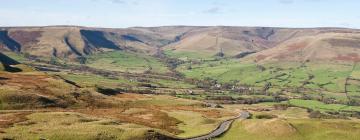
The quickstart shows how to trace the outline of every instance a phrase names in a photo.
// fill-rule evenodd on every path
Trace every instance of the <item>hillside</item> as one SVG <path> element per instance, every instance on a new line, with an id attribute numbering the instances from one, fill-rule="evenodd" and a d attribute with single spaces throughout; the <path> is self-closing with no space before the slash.
<path id="1" fill-rule="evenodd" d="M 327 38 L 329 46 L 338 45 L 346 45 L 348 44 L 340 44 L 348 41 L 344 40 L 334 40 L 342 36 L 346 39 L 356 40 L 359 31 L 350 29 L 326 28 L 302 29 L 271 28 L 269 27 L 224 27 L 220 26 L 216 27 L 176 26 L 154 27 L 147 28 L 143 27 L 124 28 L 120 29 L 79 27 L 63 26 L 51 26 L 49 27 L 32 27 L 2 28 L 0 36 L 0 49 L 24 53 L 40 57 L 53 57 L 74 59 L 96 53 L 116 50 L 117 51 L 125 51 L 136 52 L 151 55 L 157 54 L 160 47 L 168 56 L 180 57 L 184 55 L 202 58 L 209 58 L 221 52 L 230 57 L 233 56 L 242 57 L 245 55 L 280 46 L 291 46 L 292 42 L 299 42 L 304 41 L 308 38 L 319 37 Z"/>
<path id="2" fill-rule="evenodd" d="M 360 33 L 357 32 L 353 33 L 341 33 L 332 32 L 328 33 L 324 33 L 311 36 L 306 36 L 293 38 L 286 41 L 278 45 L 274 48 L 263 51 L 256 54 L 252 57 L 255 57 L 255 61 L 261 62 L 262 61 L 279 61 L 277 62 L 286 61 L 295 61 L 299 62 L 312 61 L 340 61 L 355 62 L 360 61 Z"/>
<path id="3" fill-rule="evenodd" d="M 157 52 L 157 48 L 173 42 L 176 37 L 177 36 L 188 30 L 186 27 L 177 29 L 176 27 L 172 28 L 139 28 L 117 29 L 104 29 L 81 27 L 56 26 L 52 27 L 39 27 L 17 28 L 8 28 L 2 29 L 0 36 L 0 49 L 26 53 L 30 55 L 41 57 L 56 57 L 64 59 L 65 58 L 75 59 L 75 58 L 97 53 L 115 50 L 123 50 L 148 54 L 154 54 Z"/>

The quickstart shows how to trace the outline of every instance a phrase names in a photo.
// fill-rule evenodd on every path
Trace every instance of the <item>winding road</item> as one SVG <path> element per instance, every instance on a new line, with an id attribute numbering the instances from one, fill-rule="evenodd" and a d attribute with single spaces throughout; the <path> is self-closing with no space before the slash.
<path id="1" fill-rule="evenodd" d="M 211 132 L 207 134 L 190 138 L 186 138 L 185 140 L 207 140 L 212 138 L 217 137 L 229 130 L 231 125 L 235 120 L 240 119 L 246 119 L 250 117 L 250 116 L 249 112 L 244 111 L 240 113 L 239 116 L 236 117 L 225 121 L 220 124 L 216 129 Z"/>

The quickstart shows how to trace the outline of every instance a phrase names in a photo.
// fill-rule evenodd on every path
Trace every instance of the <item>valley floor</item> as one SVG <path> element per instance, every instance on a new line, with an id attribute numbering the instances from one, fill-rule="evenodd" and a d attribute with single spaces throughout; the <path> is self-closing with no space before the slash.
<path id="1" fill-rule="evenodd" d="M 38 61 L 30 61 L 14 53 L 7 54 L 24 63 L 0 68 L 0 138 L 7 139 L 79 139 L 106 139 L 135 140 L 149 139 L 153 140 L 162 139 L 181 139 L 208 134 L 218 127 L 222 122 L 235 117 L 242 111 L 251 112 L 251 117 L 245 120 L 241 119 L 234 121 L 229 130 L 215 139 L 236 140 L 240 139 L 259 140 L 265 139 L 274 140 L 316 140 L 320 139 L 354 140 L 360 136 L 359 78 L 359 66 L 351 64 L 334 64 L 322 65 L 312 62 L 301 65 L 297 63 L 267 64 L 259 64 L 233 59 L 211 59 L 197 62 L 168 59 L 160 60 L 154 57 L 144 56 L 139 57 L 137 53 L 111 52 L 90 56 L 86 64 L 67 63 L 57 59 L 55 64 Z M 178 65 L 171 69 L 169 65 L 174 64 Z"/>

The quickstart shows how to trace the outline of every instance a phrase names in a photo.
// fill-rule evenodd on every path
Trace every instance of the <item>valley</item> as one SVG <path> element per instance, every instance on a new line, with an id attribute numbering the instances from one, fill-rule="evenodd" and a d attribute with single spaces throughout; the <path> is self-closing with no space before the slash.
<path id="1" fill-rule="evenodd" d="M 177 26 L 121 28 L 117 29 L 68 26 L 48 26 L 46 27 L 6 27 L 0 29 L 0 139 L 71 139 L 75 137 L 79 139 L 120 139 L 124 140 L 141 139 L 151 140 L 164 139 L 185 139 L 196 138 L 211 133 L 227 120 L 238 117 L 243 112 L 249 113 L 249 117 L 237 119 L 230 123 L 227 131 L 214 137 L 220 140 L 247 139 L 251 140 L 268 139 L 311 139 L 326 139 L 355 140 L 360 135 L 360 30 L 343 28 L 287 28 L 212 26 Z"/>

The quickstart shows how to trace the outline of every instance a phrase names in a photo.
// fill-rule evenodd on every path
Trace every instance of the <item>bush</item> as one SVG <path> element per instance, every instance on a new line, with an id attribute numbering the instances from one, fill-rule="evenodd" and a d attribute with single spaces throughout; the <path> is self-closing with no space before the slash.
<path id="1" fill-rule="evenodd" d="M 120 89 L 116 89 L 108 88 L 104 87 L 96 86 L 96 91 L 105 95 L 111 96 L 112 95 L 120 94 L 120 93 L 124 91 Z"/>
<path id="2" fill-rule="evenodd" d="M 322 113 L 319 111 L 313 111 L 311 112 L 310 112 L 309 116 L 310 118 L 327 119 L 348 119 L 346 115 L 347 114 L 345 114 L 338 112 L 330 112 Z"/>
<path id="3" fill-rule="evenodd" d="M 259 114 L 261 115 L 256 115 L 255 118 L 258 119 L 270 119 L 277 118 L 277 116 L 276 115 L 264 114 Z"/>

